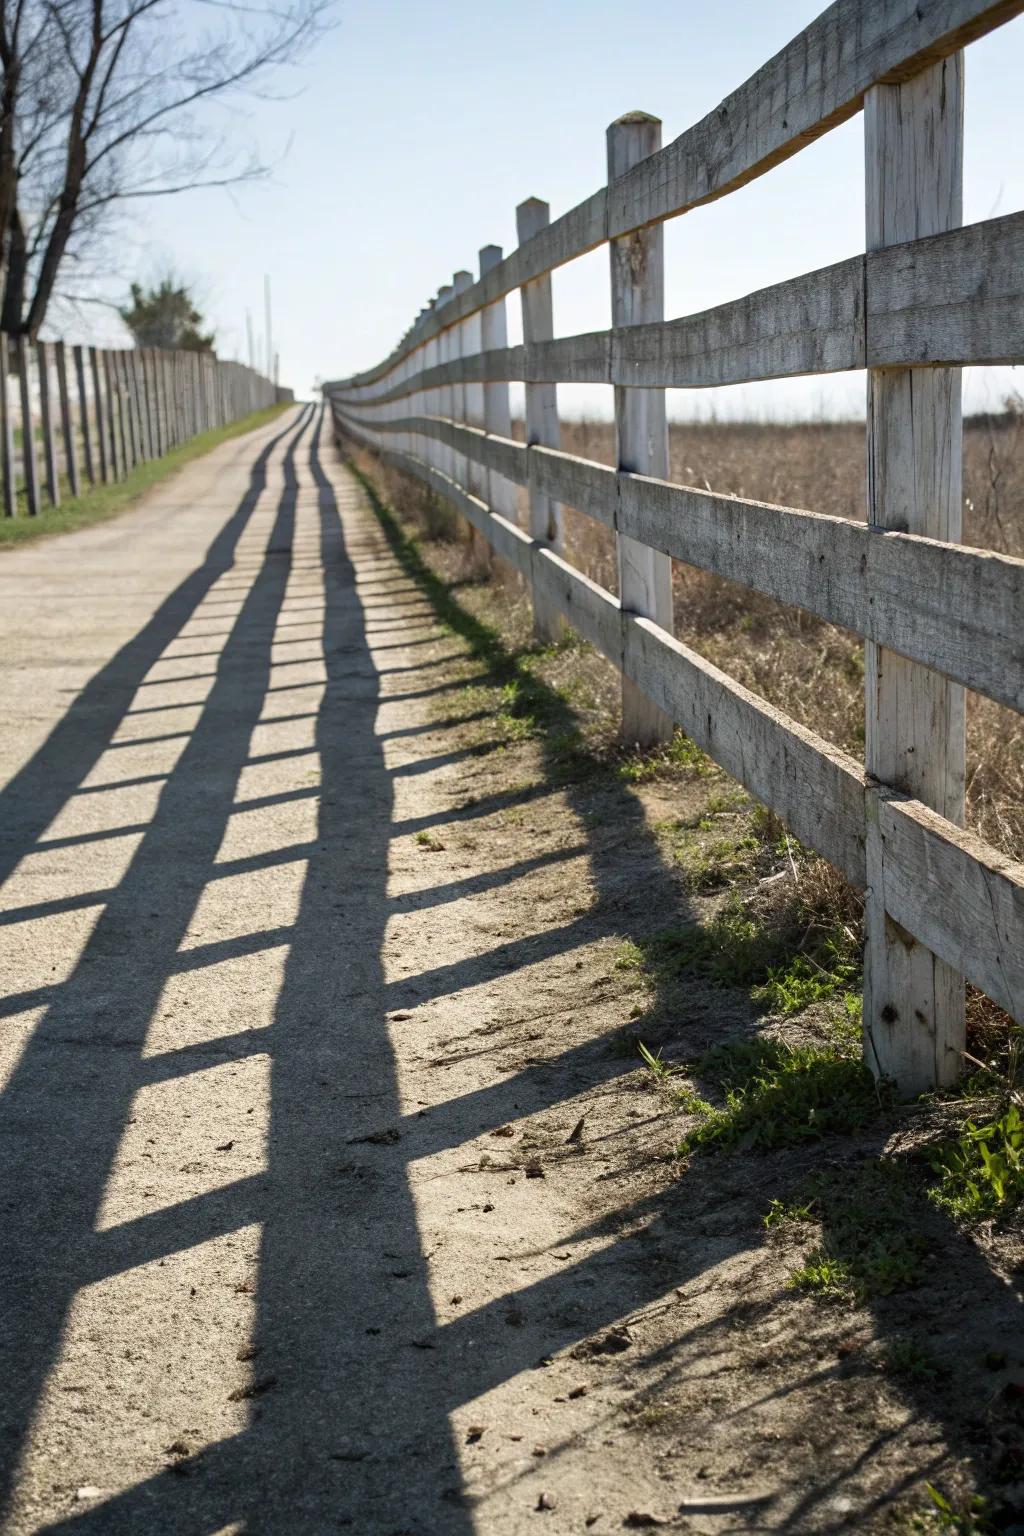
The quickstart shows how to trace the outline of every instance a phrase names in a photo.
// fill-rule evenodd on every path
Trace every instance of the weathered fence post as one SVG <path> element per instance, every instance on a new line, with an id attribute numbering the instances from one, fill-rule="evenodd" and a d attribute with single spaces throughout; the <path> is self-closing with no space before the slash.
<path id="1" fill-rule="evenodd" d="M 123 419 L 120 412 L 119 393 L 115 365 L 115 353 L 104 349 L 102 356 L 106 388 L 106 402 L 110 447 L 110 460 L 114 480 L 123 478 L 125 471 L 125 464 L 123 448 Z"/>
<path id="2" fill-rule="evenodd" d="M 8 517 L 14 516 L 16 511 L 16 487 L 13 427 L 8 390 L 9 360 L 9 340 L 5 334 L 0 333 L 0 451 L 2 455 L 3 497 L 3 516 Z"/>
<path id="3" fill-rule="evenodd" d="M 90 430 L 90 415 L 86 380 L 84 348 L 80 345 L 74 345 L 72 351 L 78 400 L 79 418 L 86 476 L 90 485 L 95 485 L 96 478 Z"/>
<path id="4" fill-rule="evenodd" d="M 31 394 L 29 368 L 29 343 L 23 335 L 19 335 L 16 342 L 16 348 L 21 416 L 24 483 L 28 515 L 37 516 L 40 510 L 38 474 L 31 406 Z"/>
<path id="5" fill-rule="evenodd" d="M 48 345 L 41 341 L 36 344 L 37 369 L 47 494 L 52 507 L 60 505 L 60 492 L 53 418 L 51 406 L 49 352 Z"/>
<path id="6" fill-rule="evenodd" d="M 613 327 L 664 322 L 664 226 L 660 223 L 609 242 L 611 286 L 611 318 Z M 617 468 L 664 479 L 668 477 L 668 440 L 664 389 L 614 387 Z M 670 556 L 619 533 L 617 540 L 619 591 L 622 610 L 649 618 L 671 634 L 673 627 L 672 563 Z M 641 112 L 630 112 L 611 124 L 607 131 L 607 163 L 609 184 L 661 147 L 661 120 Z M 672 739 L 673 722 L 623 674 L 622 681 L 622 736 L 627 743 L 647 746 Z"/>
<path id="7" fill-rule="evenodd" d="M 556 384 L 549 382 L 536 383 L 526 382 L 525 387 L 526 444 L 560 448 L 560 437 Z M 531 344 L 552 340 L 554 336 L 551 276 L 547 273 L 521 286 L 523 337 L 528 371 Z M 560 554 L 563 546 L 562 507 L 534 489 L 531 483 L 529 490 L 530 531 L 533 537 Z M 517 236 L 521 246 L 548 225 L 550 220 L 549 205 L 541 200 L 532 197 L 517 207 Z M 553 603 L 542 597 L 534 582 L 532 596 L 535 636 L 548 642 L 558 638 L 563 627 L 560 613 Z"/>
<path id="8" fill-rule="evenodd" d="M 511 438 L 512 429 L 509 384 L 505 382 L 488 382 L 483 385 L 483 424 L 487 433 L 507 439 Z M 505 298 L 500 299 L 480 310 L 480 349 L 483 353 L 507 349 L 507 316 Z M 518 522 L 516 487 L 492 468 L 486 471 L 486 499 L 492 510 L 514 523 Z M 479 254 L 479 269 L 481 279 L 502 261 L 502 249 L 494 244 L 482 248 Z"/>
<path id="9" fill-rule="evenodd" d="M 109 418 L 101 383 L 101 373 L 98 348 L 90 346 L 89 351 L 90 371 L 93 389 L 93 406 L 95 421 L 100 479 L 105 485 L 114 477 L 115 473 L 108 457 Z"/>
<path id="10" fill-rule="evenodd" d="M 902 84 L 875 86 L 864 97 L 867 251 L 957 227 L 962 221 L 962 53 L 932 65 Z M 964 1041 L 964 979 L 891 920 L 886 909 L 886 849 L 870 794 L 868 800 L 864 1029 L 866 1055 L 875 1073 L 893 1079 L 905 1096 L 952 1081 L 961 1070 Z M 960 541 L 962 511 L 960 370 L 893 368 L 868 372 L 868 521 L 873 528 L 901 530 L 941 540 Z M 964 689 L 940 675 L 866 640 L 866 770 L 882 783 L 907 792 L 957 824 L 963 820 L 965 772 Z"/>
<path id="11" fill-rule="evenodd" d="M 76 498 L 80 493 L 80 485 L 71 411 L 71 405 L 68 384 L 65 348 L 64 342 L 58 341 L 55 345 L 55 350 L 62 435 L 64 446 L 65 463 L 71 495 Z"/>
<path id="12" fill-rule="evenodd" d="M 452 419 L 454 412 L 454 389 L 450 382 L 441 386 L 438 391 L 438 415 Z M 438 339 L 438 362 L 442 365 L 448 364 L 453 358 L 453 330 L 449 327 L 440 332 Z M 450 446 L 438 441 L 438 469 L 450 479 L 454 479 L 454 452 Z M 454 293 L 453 285 L 449 284 L 441 287 L 438 293 L 438 308 L 443 309 L 451 300 Z"/>

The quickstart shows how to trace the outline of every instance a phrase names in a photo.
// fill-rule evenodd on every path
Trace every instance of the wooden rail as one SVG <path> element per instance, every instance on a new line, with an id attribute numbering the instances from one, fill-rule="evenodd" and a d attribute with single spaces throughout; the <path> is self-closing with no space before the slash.
<path id="1" fill-rule="evenodd" d="M 22 339 L 0 335 L 0 463 L 3 516 L 39 515 L 44 495 L 50 506 L 58 507 L 63 492 L 73 497 L 81 493 L 82 479 L 90 486 L 121 480 L 138 464 L 157 458 L 202 432 L 238 420 L 249 413 L 292 398 L 291 394 L 248 367 L 207 354 L 152 349 L 110 350 L 43 342 L 31 347 Z M 16 400 L 8 385 L 16 381 Z"/>
<path id="2" fill-rule="evenodd" d="M 457 273 L 379 367 L 324 386 L 338 430 L 442 495 L 530 585 L 539 634 L 568 621 L 621 671 L 626 739 L 655 742 L 673 721 L 866 894 L 865 1056 L 906 1094 L 954 1080 L 963 1065 L 965 976 L 1016 1018 L 1024 1021 L 1024 870 L 963 829 L 965 687 L 1024 710 L 1024 561 L 961 545 L 960 365 L 1024 362 L 1024 213 L 962 228 L 962 47 L 1023 10 L 1024 0 L 840 0 L 703 121 L 662 150 L 656 120 L 635 112 L 609 128 L 609 184 L 555 222 L 535 198 L 519 208 L 519 248 L 508 257 L 486 246 L 476 283 Z M 663 391 L 852 369 L 868 370 L 868 503 L 865 523 L 713 493 L 668 482 Z M 866 146 L 866 251 L 834 266 L 788 280 L 707 312 L 665 322 L 662 311 L 660 223 L 736 189 L 863 108 Z M 865 639 L 866 747 L 863 765 L 796 723 L 671 636 L 670 559 L 698 566 L 855 631 Z M 551 306 L 550 271 L 602 243 L 610 244 L 613 327 L 583 336 L 557 337 Z M 556 385 L 591 381 L 616 386 L 617 467 L 595 463 L 560 451 Z M 614 530 L 619 554 L 618 600 L 563 558 L 561 505 L 570 504 Z M 526 384 L 526 442 L 511 439 L 508 382 Z M 524 343 L 506 346 L 504 298 L 521 289 Z M 529 531 L 517 526 L 513 486 L 528 490 Z"/>

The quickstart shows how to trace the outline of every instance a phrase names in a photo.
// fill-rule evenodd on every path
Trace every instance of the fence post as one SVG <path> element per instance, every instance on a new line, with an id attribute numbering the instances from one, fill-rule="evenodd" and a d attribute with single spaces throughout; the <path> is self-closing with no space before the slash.
<path id="1" fill-rule="evenodd" d="M 98 449 L 98 458 L 100 479 L 106 485 L 113 477 L 113 471 L 108 459 L 108 418 L 102 391 L 98 349 L 90 345 L 89 350 L 90 371 L 93 389 L 93 403 Z"/>
<path id="2" fill-rule="evenodd" d="M 21 416 L 24 481 L 28 515 L 37 516 L 40 510 L 38 472 L 32 419 L 29 368 L 29 345 L 24 335 L 19 335 L 16 344 Z"/>
<path id="3" fill-rule="evenodd" d="M 36 343 L 36 351 L 43 447 L 47 494 L 52 507 L 58 507 L 60 503 L 60 492 L 50 386 L 49 350 L 47 344 L 41 341 Z"/>
<path id="4" fill-rule="evenodd" d="M 866 244 L 867 251 L 957 227 L 962 223 L 962 53 L 930 66 L 902 84 L 874 86 L 865 96 Z M 885 910 L 886 848 L 879 828 L 873 795 L 868 797 L 864 1029 L 866 1057 L 875 1073 L 893 1079 L 904 1096 L 953 1081 L 961 1069 L 965 1035 L 963 978 L 892 921 Z M 868 521 L 872 528 L 901 530 L 941 540 L 960 540 L 962 509 L 960 370 L 894 368 L 868 371 Z M 934 672 L 865 641 L 866 768 L 875 779 L 912 795 L 955 823 L 963 823 L 965 775 L 964 689 Z"/>
<path id="5" fill-rule="evenodd" d="M 87 479 L 90 485 L 95 485 L 96 478 L 90 430 L 90 417 L 86 381 L 84 349 L 80 344 L 72 347 L 72 355 L 75 374 L 84 465 Z"/>
<path id="6" fill-rule="evenodd" d="M 9 342 L 6 334 L 0 333 L 0 451 L 2 455 L 3 499 L 3 516 L 14 517 L 16 510 L 16 490 L 13 427 L 8 390 L 9 358 Z"/>
<path id="7" fill-rule="evenodd" d="M 110 458 L 114 480 L 122 478 L 126 472 L 123 445 L 123 420 L 120 409 L 120 394 L 116 373 L 115 354 L 105 349 L 102 354 L 106 389 L 106 400 L 110 447 Z"/>
<path id="8" fill-rule="evenodd" d="M 664 322 L 664 228 L 660 223 L 609 242 L 612 327 Z M 617 468 L 664 479 L 668 477 L 668 441 L 664 389 L 631 388 L 614 386 Z M 672 557 L 618 533 L 617 548 L 621 610 L 649 618 L 671 634 L 673 627 Z M 607 167 L 609 184 L 661 147 L 661 120 L 641 112 L 630 112 L 612 123 L 607 130 Z M 645 747 L 672 739 L 673 722 L 622 674 L 622 735 L 626 743 Z"/>
<path id="9" fill-rule="evenodd" d="M 525 383 L 525 420 L 527 444 L 560 448 L 560 436 L 556 383 Z M 523 339 L 528 363 L 530 348 L 533 343 L 554 339 L 551 273 L 547 273 L 521 286 Z M 533 538 L 560 553 L 563 546 L 562 507 L 547 496 L 536 491 L 531 483 L 529 490 L 530 533 Z M 530 198 L 516 209 L 518 239 L 521 246 L 550 223 L 549 205 L 540 199 Z M 535 636 L 544 641 L 556 640 L 562 632 L 563 622 L 558 609 L 540 595 L 534 582 L 532 596 Z"/>
<path id="10" fill-rule="evenodd" d="M 80 485 L 68 386 L 65 346 L 61 340 L 55 344 L 55 350 L 62 435 L 64 446 L 65 460 L 71 495 L 76 498 L 80 493 Z"/>
<path id="11" fill-rule="evenodd" d="M 454 390 L 452 384 L 448 383 L 438 387 L 438 415 L 452 419 L 454 413 Z M 449 363 L 453 356 L 453 333 L 450 327 L 441 331 L 438 337 L 438 362 L 442 365 Z M 454 480 L 454 452 L 448 445 L 438 441 L 438 469 L 449 478 Z M 443 309 L 452 299 L 455 290 L 450 283 L 441 287 L 438 292 L 438 306 Z"/>
<path id="12" fill-rule="evenodd" d="M 487 433 L 508 439 L 512 432 L 509 384 L 505 382 L 488 382 L 483 385 L 483 424 Z M 480 311 L 480 351 L 484 353 L 507 348 L 507 316 L 505 299 L 501 298 Z M 485 482 L 487 489 L 485 497 L 492 510 L 514 523 L 518 522 L 516 487 L 494 469 L 487 469 Z M 502 248 L 490 244 L 479 251 L 479 269 L 481 279 L 502 261 Z"/>

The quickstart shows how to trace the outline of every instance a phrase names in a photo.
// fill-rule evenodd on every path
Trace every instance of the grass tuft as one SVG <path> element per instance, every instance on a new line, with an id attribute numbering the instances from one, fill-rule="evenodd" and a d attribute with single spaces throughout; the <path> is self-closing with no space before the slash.
<path id="1" fill-rule="evenodd" d="M 812 1179 L 798 1199 L 787 1206 L 774 1200 L 764 1219 L 769 1230 L 818 1222 L 820 1237 L 788 1279 L 788 1287 L 825 1298 L 860 1302 L 914 1287 L 920 1282 L 928 1243 L 915 1219 L 914 1210 L 919 1201 L 919 1188 L 910 1168 L 885 1157 L 870 1159 L 856 1167 L 831 1170 Z M 910 1356 L 905 1351 L 890 1368 L 910 1370 Z"/>
<path id="2" fill-rule="evenodd" d="M 725 1095 L 725 1107 L 713 1109 L 684 1139 L 679 1152 L 731 1150 L 772 1150 L 855 1130 L 870 1122 L 879 1112 L 878 1090 L 862 1061 L 837 1044 L 791 1046 L 774 1038 L 762 1038 L 720 1047 L 709 1052 L 699 1064 L 698 1073 L 716 1078 Z"/>
<path id="3" fill-rule="evenodd" d="M 1011 1213 L 1024 1202 L 1024 1120 L 1016 1103 L 1012 1103 L 1001 1116 L 981 1125 L 969 1119 L 956 1136 L 940 1144 L 931 1154 L 932 1169 L 939 1175 L 939 1182 L 929 1193 L 936 1205 L 958 1219 L 972 1221 L 1001 1218 Z"/>

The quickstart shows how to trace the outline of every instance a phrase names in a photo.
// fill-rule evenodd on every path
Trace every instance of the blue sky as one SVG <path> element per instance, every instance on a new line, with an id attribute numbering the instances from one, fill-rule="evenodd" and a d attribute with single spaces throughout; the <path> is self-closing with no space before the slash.
<path id="1" fill-rule="evenodd" d="M 423 303 L 461 266 L 476 271 L 478 249 L 487 243 L 515 246 L 515 205 L 529 195 L 545 198 L 557 216 L 605 180 L 605 127 L 624 111 L 639 108 L 661 116 L 666 143 L 699 118 L 814 18 L 822 7 L 810 0 L 647 1 L 641 8 L 603 0 L 445 0 L 439 7 L 402 0 L 340 0 L 337 25 L 302 68 L 280 82 L 287 99 L 255 102 L 229 129 L 242 141 L 252 140 L 275 169 L 270 181 L 233 192 L 198 192 L 150 206 L 137 228 L 139 275 L 148 278 L 170 264 L 194 284 L 217 331 L 221 353 L 245 357 L 245 308 L 262 331 L 263 273 L 271 274 L 282 379 L 308 394 L 316 376 L 338 377 L 371 364 L 387 353 Z M 695 311 L 863 250 L 862 120 L 859 116 L 745 189 L 666 225 L 668 316 Z M 968 222 L 1024 208 L 1024 97 L 1024 17 L 970 47 L 967 56 L 965 218 Z M 862 408 L 863 382 L 856 376 L 836 376 L 671 396 L 672 414 L 782 415 L 851 414 Z M 555 328 L 564 335 L 608 324 L 607 253 L 602 249 L 555 273 Z M 969 406 L 995 405 L 1022 378 L 1003 370 L 974 370 L 966 386 Z M 609 408 L 608 393 L 596 387 L 560 390 L 566 412 Z M 509 299 L 510 333 L 519 334 L 519 304 Z"/>

